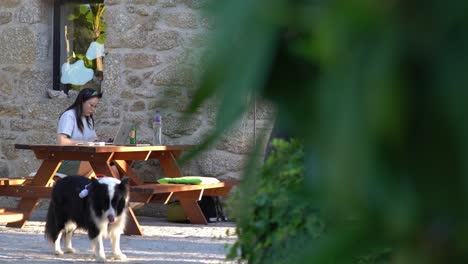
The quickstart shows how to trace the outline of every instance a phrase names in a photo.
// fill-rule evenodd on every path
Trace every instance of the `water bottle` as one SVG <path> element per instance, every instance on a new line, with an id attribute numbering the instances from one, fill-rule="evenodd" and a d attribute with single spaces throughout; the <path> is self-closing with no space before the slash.
<path id="1" fill-rule="evenodd" d="M 157 146 L 162 145 L 162 117 L 159 111 L 160 110 L 157 110 L 153 118 L 153 145 Z"/>
<path id="2" fill-rule="evenodd" d="M 132 144 L 136 144 L 136 124 L 134 123 L 133 122 L 131 127 L 130 134 L 130 142 L 128 143 Z"/>

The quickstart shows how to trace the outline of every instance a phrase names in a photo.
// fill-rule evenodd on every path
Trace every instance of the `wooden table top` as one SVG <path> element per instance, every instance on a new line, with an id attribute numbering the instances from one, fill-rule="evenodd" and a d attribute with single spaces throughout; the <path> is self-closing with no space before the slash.
<path id="1" fill-rule="evenodd" d="M 89 152 L 97 153 L 118 152 L 122 152 L 145 151 L 174 151 L 187 150 L 193 146 L 187 145 L 179 145 L 157 146 L 127 146 L 107 145 L 103 146 L 95 145 L 68 145 L 46 144 L 14 144 L 16 149 L 34 150 L 51 151 L 66 151 Z"/>

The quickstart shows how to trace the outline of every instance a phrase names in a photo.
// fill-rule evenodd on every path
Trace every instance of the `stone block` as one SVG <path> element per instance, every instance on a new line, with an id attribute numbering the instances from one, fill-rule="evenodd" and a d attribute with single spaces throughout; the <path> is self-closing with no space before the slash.
<path id="1" fill-rule="evenodd" d="M 1 0 L 0 3 L 0 8 L 12 8 L 17 7 L 21 4 L 21 0 Z"/>
<path id="2" fill-rule="evenodd" d="M 140 5 L 154 6 L 159 1 L 157 0 L 128 0 L 128 2 L 129 4 Z"/>
<path id="3" fill-rule="evenodd" d="M 149 46 L 154 49 L 159 51 L 164 50 L 169 50 L 171 49 L 179 46 L 181 41 L 181 37 L 179 33 L 178 32 L 173 30 L 168 30 L 170 31 L 165 31 L 153 32 L 150 34 L 149 41 L 150 45 Z"/>
<path id="4" fill-rule="evenodd" d="M 132 91 L 134 95 L 139 97 L 142 98 L 148 99 L 147 102 L 148 105 L 150 105 L 154 102 L 153 98 L 155 98 L 159 96 L 159 89 L 154 87 L 150 89 L 144 85 L 140 86 L 142 87 L 137 88 Z"/>
<path id="5" fill-rule="evenodd" d="M 107 6 L 118 5 L 120 4 L 122 0 L 105 0 L 106 7 Z"/>
<path id="6" fill-rule="evenodd" d="M 173 109 L 179 112 L 185 112 L 187 109 L 190 103 L 190 101 L 187 95 L 186 91 L 187 87 L 166 87 L 162 89 L 162 97 L 160 96 L 158 101 L 156 102 L 161 105 L 166 105 L 166 108 L 175 108 Z"/>
<path id="7" fill-rule="evenodd" d="M 144 29 L 148 31 L 150 33 L 154 30 L 158 28 L 158 23 L 161 15 L 159 11 L 155 11 L 151 14 L 150 14 L 146 17 L 145 18 L 143 23 Z M 149 13 L 149 10 L 148 11 Z M 138 14 L 138 11 L 137 12 Z"/>
<path id="8" fill-rule="evenodd" d="M 201 8 L 206 6 L 209 2 L 208 0 L 183 0 L 184 3 L 191 8 L 196 9 Z"/>
<path id="9" fill-rule="evenodd" d="M 41 120 L 49 122 L 49 126 L 56 127 L 59 117 L 60 113 L 61 113 L 71 104 L 68 100 L 58 99 L 45 99 L 41 102 L 37 101 L 33 103 L 33 102 L 25 106 L 25 110 L 23 114 L 24 118 L 34 120 Z"/>
<path id="10" fill-rule="evenodd" d="M 163 115 L 164 124 L 163 127 L 163 133 L 169 137 L 174 138 L 191 135 L 195 133 L 202 125 L 202 121 L 198 118 L 194 116 L 187 118 L 183 118 L 180 116 L 176 116 L 172 114 Z"/>
<path id="11" fill-rule="evenodd" d="M 154 75 L 152 83 L 156 85 L 167 86 L 177 86 L 192 85 L 194 77 L 192 67 L 183 65 L 169 65 Z"/>
<path id="12" fill-rule="evenodd" d="M 124 69 L 124 63 L 123 65 L 124 58 L 121 54 L 110 53 L 106 58 L 104 62 L 105 71 L 103 83 L 102 84 L 103 90 L 105 93 L 116 94 L 120 94 L 121 90 L 122 90 L 121 86 L 122 80 L 122 73 Z"/>
<path id="13" fill-rule="evenodd" d="M 144 110 L 146 105 L 145 102 L 141 101 L 137 101 L 133 103 L 132 103 L 129 110 L 132 112 L 136 112 Z"/>
<path id="14" fill-rule="evenodd" d="M 148 41 L 148 31 L 146 27 L 140 24 L 137 24 L 137 25 L 121 34 L 121 37 L 119 41 L 121 41 L 122 45 L 122 47 L 135 49 L 138 48 L 143 48 L 147 45 Z"/>
<path id="15" fill-rule="evenodd" d="M 0 104 L 0 118 L 4 118 L 19 117 L 22 115 L 20 106 L 12 104 L 11 104 L 4 103 Z"/>
<path id="16" fill-rule="evenodd" d="M 154 54 L 136 53 L 131 53 L 133 54 L 129 54 L 125 55 L 124 60 L 125 66 L 129 68 L 136 69 L 142 69 L 156 66 L 162 63 L 158 55 Z"/>
<path id="17" fill-rule="evenodd" d="M 0 178 L 9 178 L 10 176 L 10 169 L 8 165 L 8 161 L 4 160 L 0 160 Z"/>
<path id="18" fill-rule="evenodd" d="M 6 159 L 11 160 L 17 159 L 19 157 L 18 154 L 18 153 L 14 147 L 14 144 L 4 144 L 0 146 L 2 155 L 5 155 Z"/>
<path id="19" fill-rule="evenodd" d="M 126 80 L 127 80 L 126 82 L 129 86 L 133 88 L 137 88 L 141 86 L 142 84 L 142 79 L 138 76 L 128 76 Z"/>
<path id="20" fill-rule="evenodd" d="M 21 87 L 21 94 L 24 96 L 30 96 L 33 98 L 43 98 L 52 85 L 52 77 L 49 71 L 41 70 L 27 70 L 22 72 L 20 76 L 20 82 L 19 87 Z"/>
<path id="21" fill-rule="evenodd" d="M 12 95 L 12 90 L 13 88 L 9 79 L 7 76 L 8 75 L 1 74 L 0 77 L 0 98 L 4 98 L 9 96 Z"/>
<path id="22" fill-rule="evenodd" d="M 36 0 L 30 0 L 23 4 L 20 9 L 19 16 L 19 21 L 22 23 L 32 24 L 37 23 L 42 21 L 45 16 L 45 7 L 42 3 L 42 1 Z"/>
<path id="23" fill-rule="evenodd" d="M 177 5 L 176 0 L 163 0 L 165 1 L 161 1 L 161 3 L 160 3 L 163 8 L 165 8 L 176 7 Z"/>
<path id="24" fill-rule="evenodd" d="M 6 12 L 2 11 L 1 13 L 0 11 L 0 25 L 5 24 L 6 24 L 12 21 L 12 13 L 10 12 Z"/>
<path id="25" fill-rule="evenodd" d="M 253 130 L 248 126 L 240 126 L 235 128 L 225 135 L 219 141 L 216 145 L 216 149 L 223 150 L 234 153 L 241 154 L 247 154 L 250 152 L 253 145 Z"/>
<path id="26" fill-rule="evenodd" d="M 111 30 L 113 32 L 124 32 L 128 30 L 133 27 L 136 23 L 136 18 L 133 16 L 129 16 L 125 11 L 124 7 L 120 6 L 112 6 L 106 9 L 105 20 L 106 18 L 106 24 L 108 25 L 107 30 Z M 109 25 L 113 25 L 111 26 L 109 28 Z"/>
<path id="27" fill-rule="evenodd" d="M 31 29 L 27 27 L 15 27 L 11 28 L 7 28 L 3 30 L 0 30 L 0 47 L 2 47 L 2 52 L 0 52 L 0 64 L 33 64 L 36 59 L 36 52 L 37 45 L 35 36 Z"/>
<path id="28" fill-rule="evenodd" d="M 53 90 L 49 89 L 48 91 L 47 89 L 47 94 L 49 98 L 68 98 L 67 94 L 66 94 L 62 91 L 57 90 Z"/>
<path id="29" fill-rule="evenodd" d="M 210 150 L 203 153 L 195 159 L 200 168 L 202 175 L 207 176 L 218 176 L 230 172 L 234 172 L 239 171 L 243 169 L 246 161 L 244 156 L 230 153 L 219 150 Z"/>
<path id="30" fill-rule="evenodd" d="M 106 19 L 107 29 L 106 36 L 107 34 L 106 43 L 106 48 L 115 48 L 122 47 L 123 44 L 121 40 L 123 33 L 127 32 L 136 24 L 136 20 L 135 16 L 130 15 L 126 12 L 124 8 L 117 5 L 115 6 L 110 6 L 106 8 L 106 12 L 105 17 Z"/>
<path id="31" fill-rule="evenodd" d="M 12 131 L 28 131 L 32 129 L 33 127 L 33 126 L 32 122 L 25 120 L 11 120 L 10 125 L 11 132 Z"/>
<path id="32" fill-rule="evenodd" d="M 177 12 L 175 13 L 170 13 L 164 16 L 164 20 L 166 24 L 170 27 L 188 29 L 196 29 L 198 26 L 198 22 L 197 17 L 195 14 L 186 12 Z"/>
<path id="33" fill-rule="evenodd" d="M 275 115 L 275 107 L 273 103 L 266 101 L 258 101 L 256 105 L 256 107 L 255 112 L 253 107 L 250 108 L 248 112 L 248 118 L 250 119 L 254 119 L 254 117 L 258 120 L 269 120 L 274 119 Z"/>

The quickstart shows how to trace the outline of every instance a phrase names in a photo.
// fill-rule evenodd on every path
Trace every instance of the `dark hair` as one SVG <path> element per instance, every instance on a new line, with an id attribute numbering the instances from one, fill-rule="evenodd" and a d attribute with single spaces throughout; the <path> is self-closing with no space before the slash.
<path id="1" fill-rule="evenodd" d="M 102 93 L 95 90 L 91 88 L 83 88 L 78 94 L 76 98 L 74 103 L 63 112 L 65 112 L 71 109 L 74 109 L 76 114 L 76 120 L 79 129 L 82 133 L 84 128 L 81 116 L 82 116 L 83 110 L 83 103 L 87 101 L 92 98 L 100 98 L 102 97 Z M 86 117 L 87 121 L 88 127 L 93 128 L 94 128 L 94 119 L 92 114 L 88 117 Z"/>

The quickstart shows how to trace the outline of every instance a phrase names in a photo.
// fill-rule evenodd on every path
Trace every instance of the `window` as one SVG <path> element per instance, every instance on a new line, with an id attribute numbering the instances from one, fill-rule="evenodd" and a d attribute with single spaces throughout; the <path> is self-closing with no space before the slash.
<path id="1" fill-rule="evenodd" d="M 63 90 L 67 93 L 71 89 L 80 90 L 85 87 L 90 87 L 100 91 L 103 77 L 104 44 L 106 37 L 106 26 L 104 16 L 105 7 L 102 0 L 55 0 L 54 5 L 53 66 L 53 87 L 57 90 Z"/>

